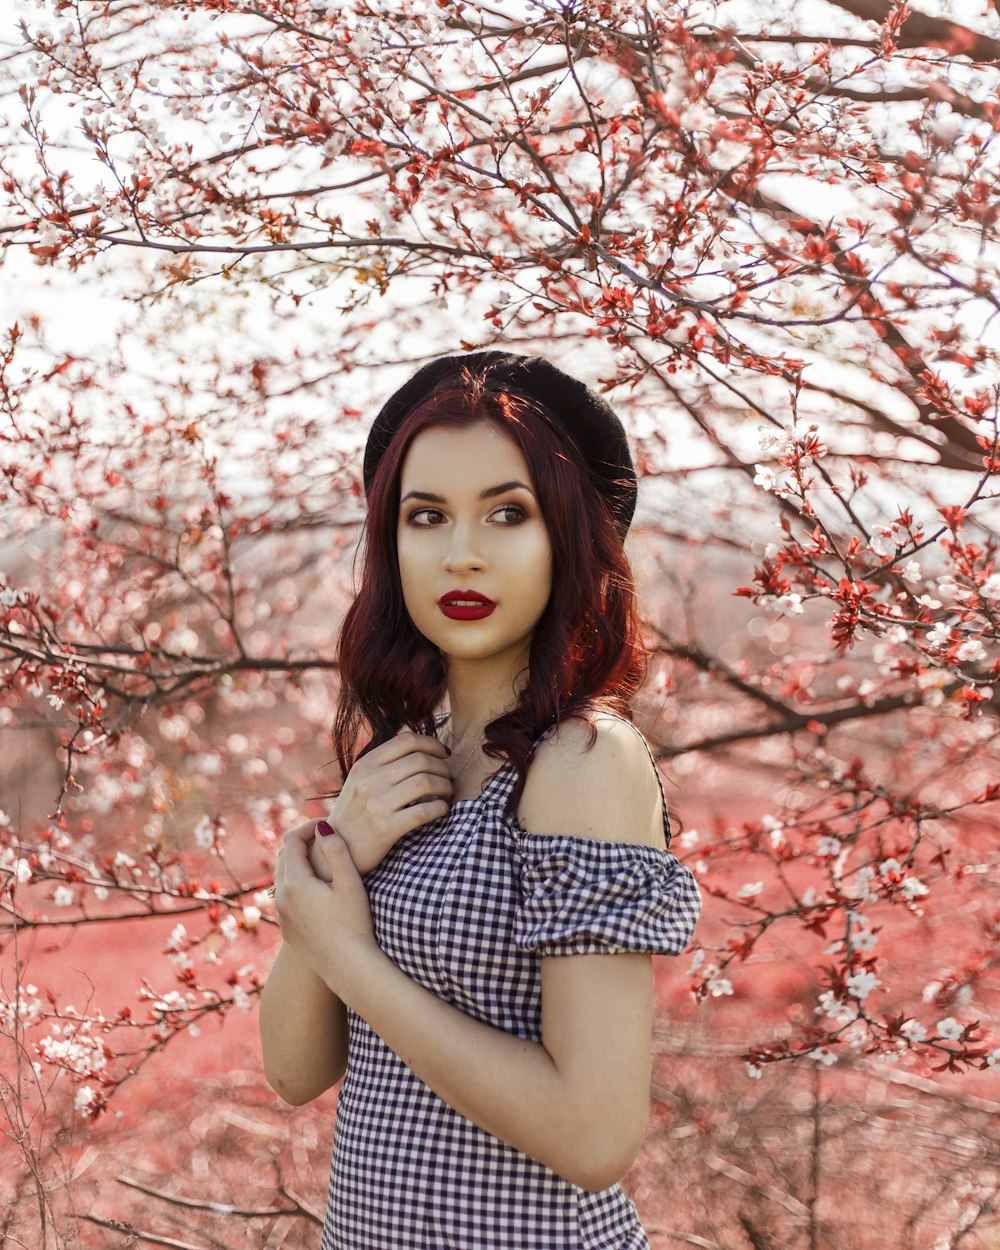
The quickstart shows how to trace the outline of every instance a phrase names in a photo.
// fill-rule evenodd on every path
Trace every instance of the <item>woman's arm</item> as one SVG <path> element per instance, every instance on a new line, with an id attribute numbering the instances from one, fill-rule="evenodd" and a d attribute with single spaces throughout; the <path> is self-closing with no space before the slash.
<path id="1" fill-rule="evenodd" d="M 586 1190 L 598 1191 L 613 1183 L 630 1167 L 641 1141 L 648 1111 L 652 1018 L 652 981 L 649 955 L 554 956 L 542 960 L 543 1041 L 530 1042 L 474 1019 L 408 978 L 376 945 L 362 885 L 342 838 L 322 842 L 333 882 L 324 892 L 294 845 L 288 846 L 279 898 L 283 929 L 324 936 L 308 944 L 307 959 L 324 982 L 359 1014 L 431 1089 L 468 1119 Z M 578 832 L 618 841 L 650 843 L 656 829 L 662 846 L 659 794 L 644 747 L 632 730 L 619 722 L 603 721 L 593 751 L 585 753 L 586 727 L 569 721 L 538 751 L 521 806 L 522 820 L 537 812 L 544 822 L 538 833 Z M 533 791 L 558 794 L 560 802 L 549 817 L 544 801 L 534 808 Z"/>
<path id="2" fill-rule="evenodd" d="M 262 993 L 260 1005 L 260 1028 L 265 1075 L 272 1088 L 289 1104 L 301 1105 L 314 1099 L 341 1080 L 347 1067 L 348 1031 L 346 1007 L 290 944 L 283 942 Z"/>
<path id="3" fill-rule="evenodd" d="M 283 944 L 270 973 L 261 999 L 260 1026 L 265 1075 L 269 1083 L 285 1100 L 298 1106 L 319 1096 L 343 1077 L 347 1065 L 348 1031 L 346 1009 L 342 1001 L 312 969 L 303 954 L 302 940 L 309 941 L 309 935 L 299 935 L 299 942 L 290 942 L 283 926 Z M 446 813 L 452 788 L 446 748 L 436 739 L 406 731 L 361 758 L 352 769 L 330 814 L 349 849 L 359 874 L 374 868 L 400 838 L 415 828 Z M 326 882 L 330 878 L 315 839 L 316 821 L 307 821 L 285 837 L 306 848 L 313 873 Z"/>

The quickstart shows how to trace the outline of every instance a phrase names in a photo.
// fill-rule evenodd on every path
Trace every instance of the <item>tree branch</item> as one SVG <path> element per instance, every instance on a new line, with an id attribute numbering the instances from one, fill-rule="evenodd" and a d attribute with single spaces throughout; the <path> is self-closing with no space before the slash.
<path id="1" fill-rule="evenodd" d="M 208 1211 L 214 1214 L 250 1218 L 264 1218 L 282 1216 L 305 1216 L 320 1226 L 323 1221 L 319 1213 L 286 1191 L 287 1195 L 296 1205 L 289 1207 L 253 1208 L 242 1208 L 219 1202 L 187 1198 L 158 1189 L 125 1175 L 120 1175 L 116 1179 L 122 1184 L 146 1194 L 160 1199 L 170 1204 L 190 1209 Z"/>
<path id="2" fill-rule="evenodd" d="M 81 1213 L 78 1217 L 98 1226 L 113 1230 L 126 1236 L 130 1245 L 135 1240 L 151 1244 L 168 1247 L 172 1250 L 209 1250 L 209 1247 L 188 1242 L 141 1230 L 127 1222 L 100 1218 L 88 1213 Z"/>
<path id="3" fill-rule="evenodd" d="M 897 42 L 900 48 L 941 47 L 950 52 L 969 56 L 976 61 L 994 61 L 1000 58 L 1000 40 L 973 30 L 959 23 L 927 15 L 912 9 L 903 25 Z M 826 0 L 830 3 L 866 21 L 884 23 L 894 7 L 890 0 Z"/>

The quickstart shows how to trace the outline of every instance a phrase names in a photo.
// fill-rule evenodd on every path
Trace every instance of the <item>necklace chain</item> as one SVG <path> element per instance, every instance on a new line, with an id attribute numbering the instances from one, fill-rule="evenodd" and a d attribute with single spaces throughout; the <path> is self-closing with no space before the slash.
<path id="1" fill-rule="evenodd" d="M 460 776 L 471 761 L 474 752 L 481 747 L 481 734 L 477 734 L 473 736 L 472 746 L 463 752 L 457 752 L 459 756 L 459 763 L 451 766 L 452 777 Z M 454 744 L 450 747 L 454 755 L 456 752 L 456 748 Z M 452 737 L 450 731 L 448 737 Z"/>

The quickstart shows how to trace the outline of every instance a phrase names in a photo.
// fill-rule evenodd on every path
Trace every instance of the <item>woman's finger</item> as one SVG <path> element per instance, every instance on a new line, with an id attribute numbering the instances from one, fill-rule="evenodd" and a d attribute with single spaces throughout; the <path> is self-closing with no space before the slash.
<path id="1" fill-rule="evenodd" d="M 451 776 L 443 777 L 436 774 L 418 773 L 405 779 L 393 787 L 392 796 L 397 805 L 397 811 L 401 808 L 409 808 L 419 801 L 425 799 L 449 799 L 453 791 Z"/>
<path id="2" fill-rule="evenodd" d="M 417 734 L 409 730 L 402 730 L 392 738 L 367 754 L 359 762 L 371 761 L 381 764 L 392 762 L 414 752 L 423 752 L 431 756 L 444 759 L 448 757 L 448 749 L 437 739 L 428 735 Z"/>
<path id="3" fill-rule="evenodd" d="M 451 775 L 446 756 L 431 755 L 425 752 L 419 751 L 409 754 L 385 767 L 385 773 L 394 785 L 420 774 L 433 774 L 449 780 Z"/>
<path id="4" fill-rule="evenodd" d="M 419 827 L 444 818 L 450 812 L 450 804 L 446 799 L 435 798 L 421 800 L 405 808 L 399 815 L 400 828 L 397 837 L 401 837 Z"/>

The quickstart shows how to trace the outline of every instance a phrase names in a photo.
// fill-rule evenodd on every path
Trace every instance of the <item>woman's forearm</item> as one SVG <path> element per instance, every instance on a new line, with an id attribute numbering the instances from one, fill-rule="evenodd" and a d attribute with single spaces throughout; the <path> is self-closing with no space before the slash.
<path id="1" fill-rule="evenodd" d="M 376 946 L 364 949 L 352 963 L 349 977 L 340 969 L 336 980 L 347 1003 L 370 1025 L 420 1079 L 453 1108 L 482 1129 L 542 1163 L 579 1187 L 597 1191 L 617 1181 L 625 1170 L 614 1146 L 615 1132 L 610 1126 L 594 1124 L 587 1092 L 573 1089 L 543 1045 L 513 1035 L 477 1020 L 434 995 L 407 976 Z"/>
<path id="2" fill-rule="evenodd" d="M 345 1006 L 288 943 L 284 941 L 262 991 L 260 1006 L 260 1027 L 265 1074 L 269 1083 L 287 1102 L 298 1105 L 311 1101 L 340 1080 L 346 1068 L 348 1032 Z"/>

